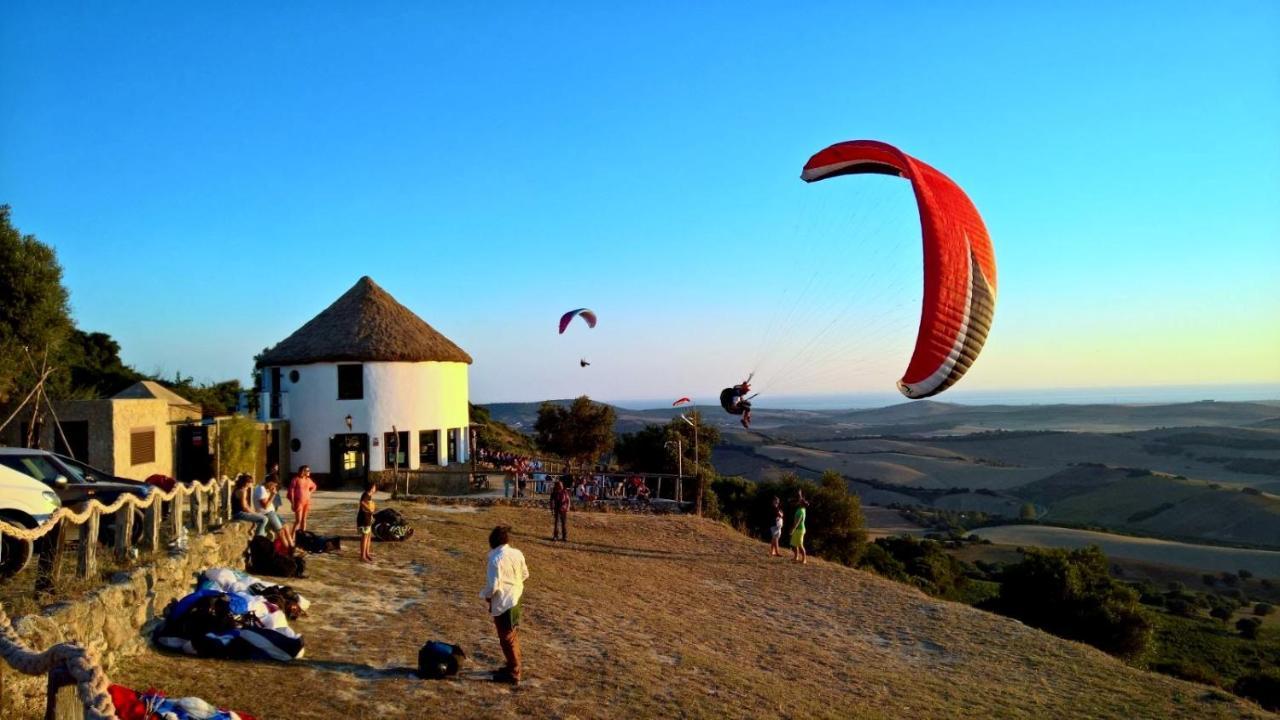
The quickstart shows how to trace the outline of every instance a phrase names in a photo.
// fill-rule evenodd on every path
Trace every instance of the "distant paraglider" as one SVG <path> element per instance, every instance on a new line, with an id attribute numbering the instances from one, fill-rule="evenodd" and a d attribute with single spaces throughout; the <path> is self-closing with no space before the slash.
<path id="1" fill-rule="evenodd" d="M 585 308 L 579 308 L 566 313 L 559 319 L 559 334 L 563 334 L 566 330 L 574 317 L 581 316 L 589 328 L 594 328 L 597 323 L 597 318 L 595 314 L 592 310 Z"/>
<path id="2" fill-rule="evenodd" d="M 584 359 L 580 359 L 580 367 L 583 368 L 590 366 L 591 363 L 590 363 Z"/>
<path id="3" fill-rule="evenodd" d="M 681 397 L 672 403 L 672 407 L 680 406 L 685 404 L 689 404 L 693 401 L 688 397 Z"/>
<path id="4" fill-rule="evenodd" d="M 921 319 L 913 355 L 898 387 L 907 398 L 920 399 L 940 393 L 958 381 L 975 361 L 985 342 L 992 321 L 996 298 L 996 267 L 992 243 L 978 211 L 962 189 L 941 172 L 890 145 L 868 139 L 834 144 L 809 158 L 800 177 L 808 183 L 842 175 L 868 173 L 895 175 L 911 181 L 919 209 L 924 250 L 924 289 Z"/>

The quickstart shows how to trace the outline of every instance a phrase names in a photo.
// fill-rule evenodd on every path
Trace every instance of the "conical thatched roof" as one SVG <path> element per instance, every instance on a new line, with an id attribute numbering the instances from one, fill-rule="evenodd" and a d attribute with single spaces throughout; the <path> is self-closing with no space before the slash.
<path id="1" fill-rule="evenodd" d="M 260 357 L 258 367 L 345 361 L 428 361 L 472 363 L 472 357 L 397 301 L 366 275 L 321 313 Z"/>
<path id="2" fill-rule="evenodd" d="M 112 399 L 159 399 L 167 401 L 169 405 L 186 406 L 193 406 L 193 403 L 154 381 L 139 381 L 113 396 Z"/>

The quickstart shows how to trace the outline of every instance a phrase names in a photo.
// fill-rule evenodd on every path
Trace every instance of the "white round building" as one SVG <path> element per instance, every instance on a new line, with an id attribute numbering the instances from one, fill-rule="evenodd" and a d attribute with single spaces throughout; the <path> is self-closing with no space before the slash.
<path id="1" fill-rule="evenodd" d="M 472 358 L 366 276 L 325 310 L 261 356 L 256 363 L 261 375 L 260 420 L 288 420 L 290 468 L 309 465 L 313 473 L 333 484 L 361 481 L 370 474 L 395 469 L 428 469 L 467 461 L 469 420 L 468 371 Z"/>

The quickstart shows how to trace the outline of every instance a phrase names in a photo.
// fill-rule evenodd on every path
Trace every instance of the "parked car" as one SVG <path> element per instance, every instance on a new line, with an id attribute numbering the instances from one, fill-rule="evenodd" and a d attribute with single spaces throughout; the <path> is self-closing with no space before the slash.
<path id="1" fill-rule="evenodd" d="M 0 520 L 29 529 L 35 528 L 46 521 L 61 505 L 58 496 L 48 487 L 25 474 L 0 465 Z M 9 577 L 24 569 L 32 555 L 33 542 L 6 535 L 0 540 L 0 580 Z"/>
<path id="2" fill-rule="evenodd" d="M 152 487 L 143 482 L 114 476 L 84 463 L 56 453 L 38 449 L 2 447 L 0 451 L 0 466 L 15 470 L 42 482 L 57 495 L 63 506 L 78 511 L 90 500 L 97 500 L 106 506 L 114 503 L 121 494 L 128 493 L 144 499 L 151 493 Z M 101 518 L 102 533 L 99 538 L 108 544 L 114 541 L 114 516 Z M 138 510 L 134 522 L 135 540 L 142 535 L 142 513 Z"/>

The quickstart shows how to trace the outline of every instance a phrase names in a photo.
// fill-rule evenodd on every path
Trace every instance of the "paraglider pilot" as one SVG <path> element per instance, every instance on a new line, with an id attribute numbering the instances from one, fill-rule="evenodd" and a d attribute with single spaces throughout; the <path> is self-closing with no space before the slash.
<path id="1" fill-rule="evenodd" d="M 745 429 L 749 429 L 751 418 L 751 404 L 748 395 L 750 391 L 750 384 L 751 376 L 739 384 L 721 391 L 720 399 L 723 409 L 730 414 L 741 415 L 741 423 Z"/>

